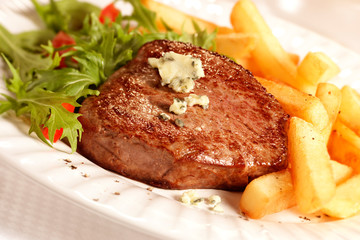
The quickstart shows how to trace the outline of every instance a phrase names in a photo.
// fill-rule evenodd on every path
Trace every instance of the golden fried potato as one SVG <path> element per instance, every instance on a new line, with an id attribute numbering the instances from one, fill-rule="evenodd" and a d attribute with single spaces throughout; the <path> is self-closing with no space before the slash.
<path id="1" fill-rule="evenodd" d="M 215 40 L 216 42 L 216 51 L 221 54 L 229 57 L 235 59 L 240 59 L 249 56 L 251 52 L 254 48 L 256 44 L 257 38 L 257 37 L 251 34 L 233 33 L 229 33 L 231 34 L 223 34 L 217 35 Z"/>
<path id="2" fill-rule="evenodd" d="M 329 117 L 329 121 L 327 126 L 322 132 L 323 135 L 326 141 L 327 142 L 328 142 L 332 129 L 333 125 L 335 122 L 338 115 L 341 103 L 342 95 L 340 89 L 336 86 L 332 84 L 328 83 L 319 83 L 317 88 L 316 97 L 318 97 L 323 104 L 324 106 L 327 111 Z"/>
<path id="3" fill-rule="evenodd" d="M 192 21 L 196 21 L 200 28 L 201 29 L 205 29 L 209 32 L 214 32 L 217 28 L 219 34 L 225 34 L 234 32 L 234 30 L 230 28 L 226 27 L 219 26 L 213 23 L 194 16 L 192 16 L 181 11 L 164 4 L 157 2 L 153 0 L 141 0 L 141 3 L 147 8 L 155 12 L 156 14 L 156 24 L 160 30 L 165 30 L 165 27 L 162 22 L 163 21 L 171 28 L 176 32 L 180 33 L 184 31 L 188 33 L 194 33 L 195 31 Z"/>
<path id="4" fill-rule="evenodd" d="M 252 57 L 266 78 L 279 80 L 296 87 L 296 66 L 290 56 L 290 54 L 285 51 L 278 40 L 274 35 L 254 4 L 251 0 L 239 0 L 233 7 L 230 18 L 232 26 L 236 32 L 259 35 L 258 42 L 255 48 L 252 52 Z"/>
<path id="5" fill-rule="evenodd" d="M 360 137 L 353 131 L 338 119 L 334 124 L 332 133 L 329 140 L 328 146 L 328 150 L 331 158 L 339 162 L 347 165 L 353 168 L 356 173 L 360 173 Z"/>
<path id="6" fill-rule="evenodd" d="M 334 180 L 337 186 L 338 185 L 342 183 L 351 177 L 353 170 L 352 168 L 344 164 L 342 164 L 334 160 L 330 160 L 330 163 L 333 175 Z"/>
<path id="7" fill-rule="evenodd" d="M 301 62 L 297 69 L 296 80 L 297 78 L 298 89 L 310 94 L 315 94 L 316 87 L 319 83 L 328 81 L 339 73 L 340 71 L 339 67 L 325 54 L 321 52 L 309 52 Z"/>
<path id="8" fill-rule="evenodd" d="M 324 106 L 321 102 L 319 98 L 309 95 L 289 86 L 282 83 L 277 82 L 269 80 L 262 78 L 256 77 L 257 80 L 266 88 L 268 92 L 275 96 L 275 97 L 280 103 L 286 112 L 292 116 L 298 117 L 314 125 L 319 131 L 323 131 L 327 126 L 329 122 L 329 118 L 326 110 Z"/>
<path id="9" fill-rule="evenodd" d="M 291 168 L 291 173 L 293 181 L 296 200 L 299 210 L 304 213 L 312 213 L 322 208 L 335 194 L 335 183 L 330 164 L 330 157 L 327 151 L 325 139 L 311 124 L 297 117 L 291 117 L 288 132 L 288 148 L 289 160 Z"/>
<path id="10" fill-rule="evenodd" d="M 346 218 L 354 215 L 360 212 L 360 175 L 355 175 L 342 184 L 336 188 L 336 192 L 334 196 L 329 203 L 328 203 L 323 207 L 322 212 L 330 216 L 338 218 Z"/>
<path id="11" fill-rule="evenodd" d="M 291 176 L 289 169 L 267 174 L 255 179 L 248 184 L 243 193 L 239 205 L 239 210 L 251 218 L 258 219 L 263 217 L 266 215 L 275 213 L 292 207 L 296 205 L 295 195 Z M 339 184 L 347 180 L 352 175 L 352 169 L 349 167 L 332 160 L 330 160 L 330 163 L 334 179 L 336 184 Z"/>
<path id="12" fill-rule="evenodd" d="M 253 59 L 250 54 L 250 56 L 245 56 L 241 58 L 235 59 L 235 62 L 241 65 L 248 70 L 251 71 L 254 76 L 263 77 L 264 77 L 264 75 L 261 71 L 257 64 Z"/>
<path id="13" fill-rule="evenodd" d="M 283 210 L 293 206 L 296 204 L 293 186 L 290 171 L 287 169 L 281 171 L 267 174 L 255 179 L 248 184 L 243 193 L 239 205 L 241 211 L 251 218 L 258 219 L 264 217 L 265 215 L 275 213 Z"/>
<path id="14" fill-rule="evenodd" d="M 343 122 L 350 128 L 358 135 L 360 136 L 360 94 L 355 90 L 349 86 L 345 86 L 341 89 L 342 95 L 342 102 L 340 108 L 339 119 Z"/>
<path id="15" fill-rule="evenodd" d="M 339 73 L 340 69 L 336 63 L 329 57 L 325 53 L 321 52 L 309 52 L 304 58 L 300 64 L 297 69 L 297 77 L 312 84 L 316 85 L 319 83 L 328 81 Z"/>

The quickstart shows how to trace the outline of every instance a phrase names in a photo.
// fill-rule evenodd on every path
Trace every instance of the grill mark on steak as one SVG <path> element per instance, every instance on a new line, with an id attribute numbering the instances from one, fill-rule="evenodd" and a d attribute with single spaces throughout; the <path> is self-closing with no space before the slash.
<path id="1" fill-rule="evenodd" d="M 175 189 L 196 188 L 216 188 L 236 190 L 243 188 L 251 179 L 270 172 L 281 170 L 287 166 L 287 141 L 285 126 L 288 117 L 274 97 L 259 84 L 249 71 L 225 57 L 189 44 L 164 40 L 157 40 L 144 45 L 132 61 L 112 75 L 106 83 L 101 86 L 100 95 L 87 98 L 80 109 L 80 118 L 84 131 L 82 140 L 79 144 L 79 152 L 101 166 L 131 178 L 159 187 Z M 177 93 L 165 86 L 161 86 L 158 70 L 151 67 L 146 60 L 150 57 L 160 58 L 163 53 L 170 51 L 190 55 L 201 59 L 206 76 L 195 81 L 194 93 L 198 95 L 207 95 L 210 100 L 209 109 L 205 110 L 198 106 L 189 107 L 185 114 L 177 116 L 167 111 L 175 96 L 182 99 L 190 94 Z M 179 128 L 174 123 L 175 118 L 179 118 L 185 123 L 185 127 Z M 171 116 L 171 120 L 163 121 L 158 116 L 163 112 Z"/>

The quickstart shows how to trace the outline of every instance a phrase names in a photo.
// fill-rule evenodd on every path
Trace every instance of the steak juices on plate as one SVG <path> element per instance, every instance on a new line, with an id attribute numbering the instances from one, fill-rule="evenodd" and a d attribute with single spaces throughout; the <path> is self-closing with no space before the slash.
<path id="1" fill-rule="evenodd" d="M 288 117 L 276 99 L 264 89 L 249 71 L 227 58 L 216 53 L 186 43 L 163 40 L 157 40 L 144 45 L 133 60 L 113 74 L 100 88 L 100 95 L 87 98 L 83 103 L 80 112 L 84 132 L 79 147 L 79 152 L 101 166 L 127 177 L 158 187 L 170 189 L 205 188 L 240 190 L 244 188 L 250 180 L 259 176 L 286 168 L 287 164 L 287 138 L 285 128 Z M 159 59 L 169 52 L 184 55 L 189 55 L 193 58 L 201 60 L 204 76 L 194 81 L 194 87 L 191 93 L 201 96 L 207 96 L 209 100 L 208 107 L 195 106 L 187 107 L 186 112 L 178 115 L 168 111 L 176 98 L 182 100 L 189 96 L 189 92 L 177 92 L 162 83 L 159 70 L 149 65 L 149 59 Z"/>

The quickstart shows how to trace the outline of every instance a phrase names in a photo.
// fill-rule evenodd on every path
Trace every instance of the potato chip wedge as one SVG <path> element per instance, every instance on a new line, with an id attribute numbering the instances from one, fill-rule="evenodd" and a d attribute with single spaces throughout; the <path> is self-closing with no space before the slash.
<path id="1" fill-rule="evenodd" d="M 316 86 L 319 83 L 328 81 L 339 73 L 340 69 L 335 62 L 323 52 L 309 52 L 304 58 L 301 62 L 297 69 L 297 77 L 298 81 L 305 81 L 312 84 Z"/>
<path id="2" fill-rule="evenodd" d="M 277 82 L 258 77 L 255 78 L 266 88 L 268 92 L 275 96 L 275 97 L 280 103 L 286 112 L 292 116 L 298 117 L 312 124 L 320 131 L 326 128 L 329 122 L 329 118 L 326 110 L 324 106 L 321 102 L 319 98 L 309 95 L 289 86 L 282 83 Z"/>
<path id="3" fill-rule="evenodd" d="M 339 119 L 343 122 L 350 128 L 358 135 L 360 136 L 360 94 L 355 90 L 349 86 L 345 86 L 341 89 L 342 95 L 342 102 L 340 108 Z"/>
<path id="4" fill-rule="evenodd" d="M 329 203 L 326 204 L 322 210 L 325 214 L 333 217 L 340 218 L 345 218 L 350 217 L 360 212 L 360 175 L 355 175 L 342 184 L 336 188 L 336 192 L 334 196 Z"/>
<path id="5" fill-rule="evenodd" d="M 279 41 L 274 35 L 269 27 L 254 4 L 251 0 L 239 0 L 233 7 L 230 18 L 232 26 L 236 32 L 252 34 L 255 34 L 259 36 L 259 40 L 255 48 L 252 53 L 254 60 L 266 78 L 279 80 L 296 87 L 296 66 L 288 53 L 284 50 Z"/>
<path id="6" fill-rule="evenodd" d="M 338 74 L 340 71 L 339 67 L 325 54 L 321 52 L 309 52 L 301 62 L 297 68 L 296 81 L 296 88 L 306 93 L 314 95 L 317 89 L 317 85 L 322 82 L 326 82 Z"/>
<path id="7" fill-rule="evenodd" d="M 335 122 L 338 115 L 341 103 L 342 95 L 340 89 L 336 86 L 332 84 L 328 83 L 319 83 L 317 88 L 316 97 L 318 97 L 323 104 L 327 112 L 329 117 L 329 121 L 327 126 L 322 132 L 323 135 L 326 141 L 327 142 L 328 142 L 332 129 L 333 125 Z"/>
<path id="8" fill-rule="evenodd" d="M 231 34 L 218 34 L 215 39 L 216 43 L 216 51 L 219 53 L 227 56 L 234 59 L 239 59 L 245 57 L 250 56 L 251 51 L 253 50 L 256 44 L 257 38 L 257 37 L 251 34 L 233 33 L 229 33 Z"/>
<path id="9" fill-rule="evenodd" d="M 325 139 L 311 124 L 297 117 L 292 117 L 290 120 L 288 135 L 289 162 L 291 167 L 291 173 L 293 181 L 296 200 L 299 210 L 304 213 L 312 213 L 322 208 L 335 194 L 335 183 L 332 172 L 330 162 L 330 157 L 327 151 Z"/>
<path id="10" fill-rule="evenodd" d="M 275 213 L 281 211 L 290 207 L 294 206 L 296 203 L 292 181 L 291 176 L 289 169 L 286 169 L 281 171 L 267 174 L 255 179 L 248 184 L 243 193 L 240 201 L 239 206 L 240 210 L 250 218 L 258 219 L 264 217 L 265 215 Z"/>
<path id="11" fill-rule="evenodd" d="M 330 160 L 330 163 L 333 175 L 334 180 L 336 184 L 337 185 L 341 184 L 352 176 L 353 170 L 352 168 L 344 164 L 342 164 L 334 160 Z"/>
<path id="12" fill-rule="evenodd" d="M 292 207 L 296 205 L 295 195 L 290 170 L 286 169 L 276 172 L 267 174 L 255 179 L 248 184 L 243 193 L 239 205 L 239 210 L 251 218 L 258 219 L 263 217 L 266 215 L 275 213 Z M 330 160 L 330 164 L 335 182 L 339 184 L 350 178 L 352 172 L 352 168 L 332 160 Z"/>
<path id="13" fill-rule="evenodd" d="M 332 133 L 329 140 L 328 146 L 328 150 L 331 158 L 339 162 L 347 165 L 353 168 L 356 173 L 360 173 L 360 137 L 353 131 L 338 119 L 334 124 Z"/>

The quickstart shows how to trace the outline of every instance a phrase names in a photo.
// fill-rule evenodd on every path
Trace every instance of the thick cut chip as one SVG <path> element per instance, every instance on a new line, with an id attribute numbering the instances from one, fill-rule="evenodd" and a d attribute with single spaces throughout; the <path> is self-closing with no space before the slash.
<path id="1" fill-rule="evenodd" d="M 350 128 L 358 135 L 360 136 L 360 94 L 355 90 L 349 86 L 345 86 L 341 89 L 342 95 L 342 102 L 340 108 L 339 119 L 343 122 Z"/>
<path id="2" fill-rule="evenodd" d="M 316 97 L 302 92 L 285 84 L 257 77 L 256 79 L 266 88 L 268 92 L 275 96 L 282 106 L 286 112 L 292 116 L 298 117 L 314 125 L 319 131 L 323 131 L 327 126 L 329 122 L 328 114 L 325 108 L 320 99 Z"/>
<path id="3" fill-rule="evenodd" d="M 317 96 L 323 104 L 328 114 L 329 120 L 327 127 L 323 129 L 322 133 L 327 143 L 330 136 L 333 125 L 335 122 L 337 118 L 339 111 L 341 103 L 342 95 L 340 89 L 336 86 L 332 84 L 328 83 L 319 83 L 316 94 L 316 98 Z"/>
<path id="4" fill-rule="evenodd" d="M 346 218 L 354 215 L 360 212 L 360 175 L 356 175 L 337 187 L 335 195 L 328 204 L 327 203 L 321 211 L 330 216 L 340 218 Z"/>
<path id="5" fill-rule="evenodd" d="M 258 219 L 264 217 L 265 215 L 275 213 L 283 210 L 293 206 L 296 204 L 293 186 L 291 176 L 289 169 L 286 169 L 281 171 L 265 175 L 255 179 L 249 183 L 245 189 L 241 198 L 239 207 L 241 211 L 251 218 Z"/>
<path id="6" fill-rule="evenodd" d="M 340 69 L 334 61 L 323 52 L 309 52 L 305 57 L 300 64 L 297 69 L 297 77 L 312 84 L 316 85 L 319 83 L 328 81 L 339 73 Z"/>
<path id="7" fill-rule="evenodd" d="M 250 55 L 251 52 L 254 48 L 256 44 L 257 40 L 256 36 L 249 34 L 236 33 L 232 33 L 230 34 L 221 34 L 217 35 L 216 39 L 216 51 L 221 54 L 229 57 L 233 59 L 239 59 Z"/>
<path id="8" fill-rule="evenodd" d="M 252 56 L 254 60 L 259 67 L 266 78 L 281 80 L 286 83 L 296 87 L 296 67 L 289 53 L 284 50 L 279 41 L 274 35 L 269 27 L 254 4 L 251 0 L 239 0 L 234 6 L 232 10 L 230 19 L 233 27 L 236 32 L 259 35 L 258 42 L 255 48 L 252 52 Z"/>
<path id="9" fill-rule="evenodd" d="M 334 124 L 332 133 L 329 140 L 328 147 L 329 153 L 332 159 L 336 160 L 353 168 L 356 173 L 360 173 L 360 137 L 353 131 L 343 123 L 338 120 Z"/>
<path id="10" fill-rule="evenodd" d="M 351 177 L 353 170 L 352 168 L 344 164 L 342 164 L 334 160 L 330 160 L 330 163 L 333 175 L 334 180 L 337 186 L 338 185 L 342 183 Z"/>
<path id="11" fill-rule="evenodd" d="M 319 83 L 328 81 L 339 73 L 340 71 L 339 67 L 325 54 L 321 52 L 309 52 L 305 57 L 300 64 L 297 69 L 297 73 L 296 77 L 297 81 L 297 89 L 305 92 L 311 94 L 315 94 L 317 86 Z"/>
<path id="12" fill-rule="evenodd" d="M 239 207 L 241 211 L 251 218 L 258 219 L 263 217 L 266 215 L 275 213 L 287 209 L 296 205 L 294 190 L 290 170 L 286 169 L 281 171 L 267 174 L 255 179 L 248 184 L 243 193 L 240 202 Z M 331 167 L 335 182 L 339 184 L 347 180 L 351 176 L 352 172 L 351 168 L 334 160 L 330 160 Z"/>
<path id="13" fill-rule="evenodd" d="M 293 181 L 296 200 L 299 210 L 304 213 L 312 213 L 322 208 L 335 194 L 335 183 L 331 169 L 329 153 L 328 154 L 324 137 L 310 124 L 299 118 L 294 117 L 290 119 L 288 136 L 289 142 L 289 161 L 291 168 L 291 173 Z"/>

